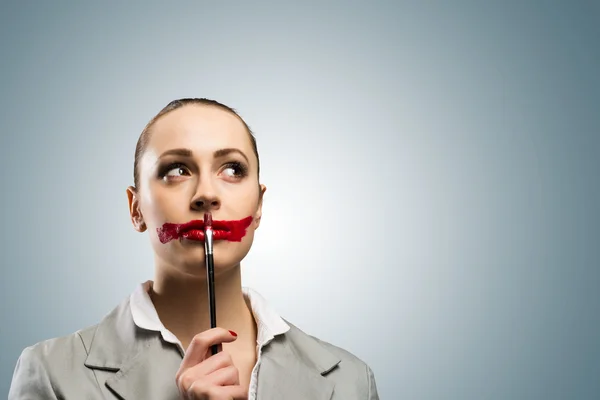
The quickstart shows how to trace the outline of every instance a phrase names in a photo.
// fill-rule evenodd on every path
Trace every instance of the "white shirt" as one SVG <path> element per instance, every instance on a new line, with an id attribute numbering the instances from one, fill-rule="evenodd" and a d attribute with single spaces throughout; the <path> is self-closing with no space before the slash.
<path id="1" fill-rule="evenodd" d="M 257 327 L 257 360 L 252 371 L 249 390 L 249 400 L 253 400 L 256 398 L 257 386 L 257 376 L 261 361 L 262 348 L 277 336 L 286 332 L 291 328 L 267 302 L 259 293 L 249 288 L 242 288 L 244 297 L 250 305 Z M 146 281 L 138 286 L 134 292 L 130 295 L 130 308 L 134 322 L 139 327 L 143 329 L 160 332 L 162 337 L 165 341 L 176 345 L 183 356 L 185 352 L 181 343 L 173 333 L 166 329 L 160 320 L 149 294 L 153 281 Z"/>

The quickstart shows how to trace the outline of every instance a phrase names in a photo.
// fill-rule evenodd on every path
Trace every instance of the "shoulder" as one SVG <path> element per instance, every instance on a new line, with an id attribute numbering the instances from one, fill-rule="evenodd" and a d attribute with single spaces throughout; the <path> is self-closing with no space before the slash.
<path id="1" fill-rule="evenodd" d="M 321 365 L 321 374 L 336 383 L 336 390 L 338 395 L 343 394 L 347 397 L 341 396 L 341 398 L 352 398 L 358 393 L 360 398 L 373 400 L 378 399 L 377 391 L 374 374 L 370 366 L 363 360 L 349 351 L 343 348 L 318 338 L 305 332 L 296 326 L 286 321 L 290 328 L 289 332 L 285 334 L 295 345 L 297 352 L 308 352 L 313 353 L 309 356 L 306 354 L 299 354 L 301 358 L 308 358 Z"/>
<path id="2" fill-rule="evenodd" d="M 115 336 L 126 330 L 121 326 L 127 323 L 128 299 L 125 299 L 98 323 L 81 329 L 66 335 L 41 341 L 24 349 L 21 353 L 16 363 L 9 391 L 9 400 L 28 398 L 42 398 L 54 399 L 58 397 L 93 398 L 85 392 L 98 385 L 93 370 L 86 366 L 93 341 L 99 342 L 98 333 L 101 329 L 108 332 L 115 332 Z M 109 341 L 103 340 L 99 346 L 109 352 L 113 351 L 113 343 L 118 341 Z"/>
<path id="3" fill-rule="evenodd" d="M 44 360 L 47 362 L 64 359 L 67 353 L 71 355 L 81 354 L 83 356 L 87 355 L 95 331 L 98 325 L 96 324 L 67 335 L 50 339 L 44 340 L 33 345 L 26 347 L 22 352 L 21 357 Z"/>
<path id="4" fill-rule="evenodd" d="M 97 325 L 95 325 L 64 336 L 45 340 L 25 348 L 21 353 L 18 359 L 14 370 L 9 393 L 9 400 L 14 399 L 29 398 L 34 395 L 38 398 L 56 398 L 60 384 L 69 380 L 83 380 L 92 378 L 89 372 L 82 367 L 88 354 L 89 344 Z"/>
<path id="5" fill-rule="evenodd" d="M 337 359 L 337 363 L 340 367 L 344 366 L 353 370 L 363 370 L 367 365 L 363 360 L 349 351 L 343 348 L 318 338 L 304 331 L 288 321 L 284 321 L 290 326 L 290 330 L 286 334 L 292 343 L 293 342 L 299 350 L 315 352 L 320 351 L 324 351 Z"/>
<path id="6" fill-rule="evenodd" d="M 62 364 L 71 363 L 76 359 L 84 360 L 87 355 L 92 338 L 96 329 L 97 325 L 94 325 L 64 336 L 48 339 L 27 347 L 22 352 L 18 361 L 20 363 L 26 362 L 39 364 L 42 366 L 57 368 Z"/>
<path id="7" fill-rule="evenodd" d="M 133 325 L 129 305 L 129 298 L 127 297 L 102 318 L 101 322 L 81 329 L 66 335 L 45 340 L 37 343 L 24 349 L 19 359 L 21 361 L 31 360 L 33 362 L 39 362 L 46 366 L 58 367 L 63 364 L 65 366 L 77 364 L 83 364 L 89 353 L 92 343 L 96 337 L 97 331 L 101 330 L 117 332 L 122 330 L 123 325 Z"/>

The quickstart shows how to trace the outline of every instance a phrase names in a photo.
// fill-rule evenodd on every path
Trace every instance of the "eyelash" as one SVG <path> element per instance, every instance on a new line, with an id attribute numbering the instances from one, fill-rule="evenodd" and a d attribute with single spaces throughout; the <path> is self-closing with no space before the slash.
<path id="1" fill-rule="evenodd" d="M 233 161 L 225 164 L 224 165 L 225 168 L 231 168 L 236 169 L 238 173 L 236 177 L 241 178 L 246 177 L 248 173 L 248 167 L 242 163 L 237 161 Z M 161 179 L 166 177 L 168 172 L 176 168 L 180 168 L 184 169 L 189 172 L 189 170 L 186 165 L 178 162 L 174 162 L 176 163 L 171 163 L 167 165 L 160 169 L 159 175 Z"/>
<path id="2" fill-rule="evenodd" d="M 159 170 L 159 177 L 162 178 L 166 177 L 168 172 L 176 168 L 181 168 L 187 170 L 189 169 L 183 164 L 178 162 L 174 162 L 176 163 L 171 163 L 164 166 Z"/>
<path id="3" fill-rule="evenodd" d="M 238 174 L 237 177 L 242 178 L 247 176 L 248 170 L 247 166 L 240 162 L 236 161 L 232 162 L 231 162 L 224 164 L 225 168 L 231 168 L 235 169 L 239 172 L 239 176 Z"/>

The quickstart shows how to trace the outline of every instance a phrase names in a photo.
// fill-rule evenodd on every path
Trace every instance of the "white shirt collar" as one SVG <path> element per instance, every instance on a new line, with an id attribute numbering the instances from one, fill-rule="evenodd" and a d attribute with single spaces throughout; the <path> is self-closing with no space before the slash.
<path id="1" fill-rule="evenodd" d="M 149 295 L 149 290 L 154 282 L 149 280 L 139 285 L 130 296 L 130 308 L 134 322 L 139 328 L 160 332 L 164 340 L 170 343 L 176 344 L 183 353 L 184 351 L 180 342 L 172 332 L 165 328 L 159 318 L 153 303 Z M 249 304 L 257 326 L 257 344 L 259 349 L 268 343 L 276 336 L 286 332 L 291 328 L 267 302 L 259 293 L 249 288 L 242 288 L 243 294 Z"/>

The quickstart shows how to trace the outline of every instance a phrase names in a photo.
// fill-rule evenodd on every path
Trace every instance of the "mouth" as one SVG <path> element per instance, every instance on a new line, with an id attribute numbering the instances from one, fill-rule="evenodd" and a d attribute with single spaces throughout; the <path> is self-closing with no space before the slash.
<path id="1" fill-rule="evenodd" d="M 199 241 L 205 241 L 204 220 L 194 220 L 182 224 L 170 223 L 166 223 L 161 227 L 156 229 L 160 240 L 164 244 L 172 240 L 181 239 L 185 239 Z M 253 221 L 253 217 L 249 216 L 240 220 L 212 220 L 213 236 L 214 240 L 223 240 L 235 242 L 240 242 L 245 235 L 247 229 Z"/>
<path id="2" fill-rule="evenodd" d="M 203 242 L 205 239 L 205 231 L 202 229 L 190 229 L 181 233 L 180 238 L 195 241 L 199 241 Z M 213 229 L 213 240 L 222 240 L 239 241 L 237 240 L 230 240 L 231 235 L 231 231 L 225 230 Z"/>

